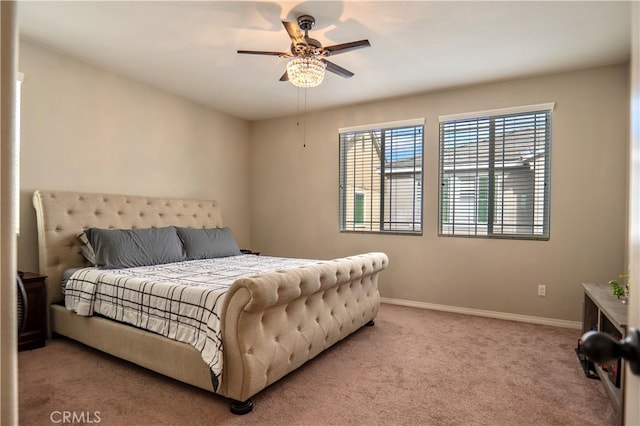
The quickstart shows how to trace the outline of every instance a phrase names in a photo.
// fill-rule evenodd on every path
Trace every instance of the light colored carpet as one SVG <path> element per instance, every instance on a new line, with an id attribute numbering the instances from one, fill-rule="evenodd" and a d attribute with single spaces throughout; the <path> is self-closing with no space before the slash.
<path id="1" fill-rule="evenodd" d="M 580 332 L 575 330 L 439 312 L 383 304 L 374 327 L 364 327 L 353 335 L 254 397 L 255 409 L 246 416 L 235 416 L 229 412 L 227 400 L 122 361 L 63 338 L 50 339 L 45 348 L 19 353 L 19 415 L 21 425 L 49 425 L 60 420 L 63 412 L 74 413 L 89 423 L 104 425 L 561 425 L 614 425 L 614 412 L 599 381 L 586 379 L 574 351 Z"/>

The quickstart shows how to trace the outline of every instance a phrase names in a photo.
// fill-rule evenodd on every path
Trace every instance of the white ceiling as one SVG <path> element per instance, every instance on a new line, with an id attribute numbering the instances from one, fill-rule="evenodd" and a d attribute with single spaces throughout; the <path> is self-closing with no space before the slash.
<path id="1" fill-rule="evenodd" d="M 21 38 L 60 51 L 84 61 L 244 119 L 255 120 L 296 114 L 305 104 L 305 91 L 279 80 L 285 69 L 287 59 L 272 56 L 238 55 L 236 50 L 288 51 L 290 40 L 280 21 L 295 21 L 298 15 L 309 14 L 316 18 L 316 27 L 308 34 L 326 46 L 367 38 L 373 46 L 333 56 L 331 61 L 356 73 L 349 80 L 328 72 L 321 86 L 306 90 L 307 111 L 451 87 L 628 61 L 630 49 L 630 3 L 606 1 L 489 1 L 408 1 L 319 1 L 311 2 L 223 1 L 104 1 L 19 1 L 18 12 Z"/>

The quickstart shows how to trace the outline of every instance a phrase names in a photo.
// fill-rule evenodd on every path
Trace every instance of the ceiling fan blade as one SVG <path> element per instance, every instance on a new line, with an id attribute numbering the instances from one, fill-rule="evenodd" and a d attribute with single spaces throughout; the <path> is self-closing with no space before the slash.
<path id="1" fill-rule="evenodd" d="M 369 47 L 371 46 L 368 40 L 364 39 L 366 40 L 362 40 L 324 47 L 324 50 L 328 52 L 332 55 L 343 53 L 353 50 L 365 47 Z"/>
<path id="2" fill-rule="evenodd" d="M 280 81 L 287 81 L 289 80 L 287 71 L 286 70 L 279 80 Z"/>
<path id="3" fill-rule="evenodd" d="M 291 39 L 294 46 L 301 44 L 307 44 L 304 36 L 300 30 L 298 24 L 295 22 L 281 21 Z"/>
<path id="4" fill-rule="evenodd" d="M 276 56 L 283 57 L 287 57 L 291 56 L 290 54 L 283 52 L 263 51 L 240 50 L 239 50 L 236 52 L 239 54 L 246 54 L 263 55 Z"/>
<path id="5" fill-rule="evenodd" d="M 326 65 L 326 70 L 334 73 L 343 77 L 348 78 L 352 77 L 355 74 L 350 71 L 331 62 L 325 59 L 321 59 Z"/>

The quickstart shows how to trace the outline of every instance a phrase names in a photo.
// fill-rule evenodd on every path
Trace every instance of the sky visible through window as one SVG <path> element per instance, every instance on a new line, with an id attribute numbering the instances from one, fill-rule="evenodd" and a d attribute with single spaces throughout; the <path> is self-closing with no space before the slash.
<path id="1" fill-rule="evenodd" d="M 385 158 L 387 162 L 394 162 L 400 160 L 422 156 L 422 144 L 415 144 L 415 139 L 422 139 L 422 126 L 406 127 L 393 129 L 377 130 L 374 131 L 374 137 L 382 141 L 382 131 L 385 131 Z"/>

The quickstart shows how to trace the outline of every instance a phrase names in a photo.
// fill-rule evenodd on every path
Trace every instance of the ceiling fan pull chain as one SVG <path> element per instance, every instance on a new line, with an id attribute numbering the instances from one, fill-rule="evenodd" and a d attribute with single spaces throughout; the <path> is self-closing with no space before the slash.
<path id="1" fill-rule="evenodd" d="M 306 148 L 306 129 L 307 109 L 307 88 L 304 88 L 304 107 L 303 128 L 303 148 Z"/>
<path id="2" fill-rule="evenodd" d="M 296 126 L 300 127 L 300 88 L 298 88 L 297 93 L 297 101 L 296 120 Z"/>

